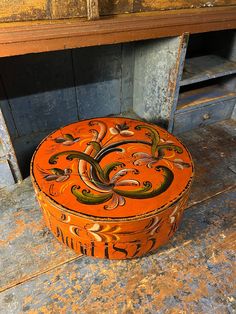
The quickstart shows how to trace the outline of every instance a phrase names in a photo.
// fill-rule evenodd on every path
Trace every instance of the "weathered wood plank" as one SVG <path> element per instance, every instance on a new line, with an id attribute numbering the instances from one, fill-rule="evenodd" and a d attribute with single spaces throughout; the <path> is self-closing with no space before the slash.
<path id="1" fill-rule="evenodd" d="M 231 7 L 196 9 L 189 9 L 160 12 L 156 11 L 150 13 L 118 15 L 118 16 L 109 18 L 105 17 L 95 21 L 87 21 L 79 19 L 68 21 L 63 21 L 59 20 L 52 22 L 45 22 L 0 23 L 0 57 L 17 55 L 36 52 L 51 51 L 90 46 L 110 44 L 156 38 L 181 35 L 185 32 L 193 33 L 197 33 L 236 28 L 236 6 Z"/>
<path id="2" fill-rule="evenodd" d="M 195 177 L 193 183 L 192 192 L 190 195 L 189 205 L 192 205 L 219 193 L 236 185 L 235 174 L 230 168 L 236 164 L 236 153 L 235 149 L 236 139 L 236 134 L 235 130 L 236 126 L 236 122 L 231 120 L 227 120 L 205 127 L 179 134 L 178 136 L 188 148 L 192 154 L 195 167 Z"/>
<path id="3" fill-rule="evenodd" d="M 51 7 L 51 17 L 52 19 L 71 18 L 80 17 L 84 17 L 87 15 L 87 11 L 86 0 L 49 0 L 49 3 Z"/>
<path id="4" fill-rule="evenodd" d="M 135 45 L 132 43 L 122 44 L 121 76 L 121 113 L 124 112 L 129 112 L 133 110 L 133 89 L 134 69 L 134 65 Z"/>
<path id="5" fill-rule="evenodd" d="M 119 114 L 121 110 L 121 101 L 120 97 L 121 85 L 121 45 L 115 45 L 111 46 L 105 46 L 89 48 L 79 49 L 72 51 L 75 76 L 75 80 L 79 117 L 83 119 L 101 116 L 106 116 L 112 114 Z"/>
<path id="6" fill-rule="evenodd" d="M 236 120 L 236 105 L 235 103 L 234 109 L 232 113 L 231 119 Z"/>
<path id="7" fill-rule="evenodd" d="M 133 12 L 133 0 L 100 0 L 99 2 L 99 6 L 101 14 L 102 15 L 111 15 L 116 14 L 129 13 Z"/>
<path id="8" fill-rule="evenodd" d="M 173 132 L 174 116 L 178 103 L 179 94 L 180 88 L 180 83 L 183 71 L 186 55 L 189 39 L 189 35 L 188 33 L 184 33 L 181 38 L 181 42 L 179 46 L 178 52 L 178 56 L 176 64 L 176 74 L 177 72 L 175 87 L 172 98 L 172 106 L 170 112 L 169 118 L 168 131 L 172 133 Z"/>
<path id="9" fill-rule="evenodd" d="M 5 158 L 7 157 L 1 157 L 1 142 L 0 145 L 0 190 L 5 187 L 8 186 L 15 184 L 15 180 L 14 178 L 11 170 L 7 159 Z"/>
<path id="10" fill-rule="evenodd" d="M 236 247 L 234 224 L 235 193 L 234 191 L 223 194 L 194 207 L 184 214 L 182 226 L 170 243 L 157 253 L 143 258 L 126 261 L 114 261 L 85 258 L 67 263 L 22 284 L 16 286 L 1 293 L 0 311 L 4 313 L 20 313 L 24 312 L 31 313 L 112 313 L 129 313 L 178 313 L 182 312 L 191 313 L 233 313 L 235 299 L 234 294 L 235 262 L 234 251 Z"/>
<path id="11" fill-rule="evenodd" d="M 39 20 L 43 19 L 50 18 L 50 13 L 48 5 L 48 0 L 2 0 L 0 3 L 0 22 L 9 21 L 16 21 L 33 20 L 37 19 Z"/>
<path id="12" fill-rule="evenodd" d="M 203 81 L 228 75 L 236 73 L 236 62 L 233 62 L 219 56 L 213 55 L 208 55 L 186 59 L 184 68 L 183 75 L 180 85 L 183 86 Z"/>
<path id="13" fill-rule="evenodd" d="M 11 138 L 14 138 L 18 136 L 18 134 L 14 121 L 13 116 L 12 118 L 11 108 L 7 98 L 6 91 L 4 90 L 3 81 L 3 80 L 0 74 L 0 106 L 5 122 L 7 126 L 8 131 Z"/>
<path id="14" fill-rule="evenodd" d="M 51 269 L 59 264 L 77 257 L 72 251 L 65 248 L 55 239 L 46 227 L 43 221 L 42 214 L 36 201 L 30 179 L 29 178 L 22 183 L 7 189 L 1 190 L 1 213 L 0 228 L 1 232 L 0 247 L 0 266 L 1 270 L 0 279 L 0 290 L 7 288 L 24 281 L 31 277 L 49 269 Z"/>
<path id="15" fill-rule="evenodd" d="M 5 156 L 5 154 L 1 140 L 0 141 L 0 158 Z"/>
<path id="16" fill-rule="evenodd" d="M 10 167 L 8 172 L 8 176 L 10 181 L 12 180 L 12 175 L 14 178 L 15 182 L 21 182 L 22 178 L 19 167 L 17 159 L 10 135 L 2 112 L 0 107 L 0 143 L 2 146 L 4 153 L 5 158 Z M 11 167 L 12 171 L 9 171 Z"/>
<path id="17" fill-rule="evenodd" d="M 186 0 L 178 0 L 174 1 L 170 0 L 134 0 L 134 12 L 141 12 L 159 10 L 171 10 L 175 9 L 196 8 L 202 8 L 218 6 L 228 6 L 236 4 L 235 0 L 224 1 L 226 0 L 215 0 L 211 1 L 205 0 L 190 0 L 192 1 Z"/>
<path id="18" fill-rule="evenodd" d="M 172 111 L 176 88 L 180 58 L 179 50 L 182 49 L 183 36 L 147 41 L 135 44 L 135 51 L 134 89 L 133 104 L 134 110 L 141 118 L 158 123 L 163 126 L 168 127 L 168 124 Z"/>
<path id="19" fill-rule="evenodd" d="M 17 21 L 38 20 L 49 19 L 68 18 L 83 17 L 87 16 L 87 8 L 91 7 L 86 5 L 87 0 L 24 0 L 3 0 L 0 4 L 0 22 L 11 21 Z M 103 0 L 99 2 L 99 10 L 101 15 L 110 15 L 137 12 L 145 12 L 159 10 L 170 10 L 194 8 L 198 9 L 202 8 L 224 6 L 231 6 L 236 4 L 236 0 L 216 0 L 212 1 L 202 0 L 194 0 L 190 1 L 186 0 L 180 0 L 176 1 L 166 0 L 162 1 L 158 0 Z"/>

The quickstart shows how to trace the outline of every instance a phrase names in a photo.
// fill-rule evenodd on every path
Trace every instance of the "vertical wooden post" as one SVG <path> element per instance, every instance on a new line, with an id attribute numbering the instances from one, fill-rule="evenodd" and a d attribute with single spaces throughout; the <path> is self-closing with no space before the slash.
<path id="1" fill-rule="evenodd" d="M 135 49 L 134 85 L 133 98 L 133 108 L 135 113 L 143 119 L 157 123 L 166 128 L 172 129 L 173 119 L 173 111 L 178 98 L 176 91 L 178 91 L 178 80 L 180 79 L 183 66 L 183 62 L 185 53 L 182 52 L 186 50 L 185 34 L 177 37 L 165 38 L 153 40 L 137 43 Z"/>
<path id="2" fill-rule="evenodd" d="M 98 0 L 87 0 L 87 12 L 88 20 L 94 20 L 99 19 L 99 7 Z"/>
<path id="3" fill-rule="evenodd" d="M 7 186 L 9 186 L 14 183 L 17 182 L 21 182 L 22 180 L 22 176 L 19 167 L 17 159 L 13 145 L 11 137 L 8 130 L 2 110 L 3 106 L 2 107 L 2 102 L 0 102 L 0 188 Z M 4 95 L 2 81 L 0 76 L 0 95 Z"/>
<path id="4" fill-rule="evenodd" d="M 15 152 L 5 121 L 4 117 L 0 108 L 0 139 L 3 146 L 3 150 L 5 154 L 5 156 L 1 158 L 0 159 L 0 163 L 1 161 L 5 161 L 5 165 L 4 169 L 5 169 L 2 174 L 7 177 L 4 178 L 6 183 L 7 184 L 11 185 L 15 179 L 16 183 L 22 181 L 22 177 L 19 168 Z M 10 168 L 6 165 L 10 164 Z M 1 183 L 0 181 L 0 185 L 1 187 Z M 12 179 L 13 176 L 14 180 Z"/>
<path id="5" fill-rule="evenodd" d="M 182 78 L 184 67 L 185 59 L 188 45 L 189 37 L 189 33 L 183 33 L 179 38 L 179 43 L 177 47 L 178 51 L 178 53 L 176 61 L 176 70 L 175 75 L 177 75 L 175 79 L 175 85 L 174 90 L 172 95 L 172 99 L 171 104 L 172 102 L 172 107 L 169 118 L 168 130 L 169 132 L 173 132 L 174 126 L 174 117 L 176 110 L 178 102 L 179 95 L 180 89 L 180 82 Z"/>

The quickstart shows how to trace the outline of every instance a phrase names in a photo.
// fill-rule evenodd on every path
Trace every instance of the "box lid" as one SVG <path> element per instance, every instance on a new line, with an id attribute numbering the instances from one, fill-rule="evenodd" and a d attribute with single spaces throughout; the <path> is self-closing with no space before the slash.
<path id="1" fill-rule="evenodd" d="M 52 204 L 72 213 L 97 219 L 139 219 L 145 216 L 153 215 L 164 210 L 183 196 L 191 184 L 193 173 L 193 164 L 189 152 L 179 140 L 165 130 L 153 124 L 127 118 L 115 117 L 117 118 L 100 118 L 80 121 L 63 127 L 52 133 L 41 142 L 32 158 L 31 173 L 34 184 Z"/>

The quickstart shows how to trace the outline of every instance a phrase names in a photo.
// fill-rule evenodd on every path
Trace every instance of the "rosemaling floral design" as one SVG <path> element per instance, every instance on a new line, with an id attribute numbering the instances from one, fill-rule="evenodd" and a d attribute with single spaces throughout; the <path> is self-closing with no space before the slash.
<path id="1" fill-rule="evenodd" d="M 172 170 L 168 167 L 158 162 L 165 159 L 165 151 L 172 151 L 180 155 L 183 151 L 182 148 L 169 141 L 163 142 L 158 133 L 152 126 L 143 124 L 137 125 L 134 130 L 139 131 L 144 130 L 148 141 L 138 140 L 134 133 L 126 122 L 122 124 L 117 124 L 108 129 L 104 122 L 97 120 L 89 121 L 89 127 L 98 126 L 100 131 L 92 128 L 90 130 L 92 137 L 84 151 L 70 150 L 59 152 L 50 157 L 49 164 L 55 165 L 61 156 L 65 156 L 68 161 L 78 160 L 78 173 L 81 179 L 87 187 L 86 190 L 77 185 L 71 186 L 71 192 L 79 202 L 89 205 L 98 204 L 104 204 L 104 209 L 108 210 L 112 210 L 125 204 L 126 198 L 139 199 L 145 199 L 154 197 L 166 191 L 172 183 L 174 176 Z M 123 162 L 115 161 L 108 164 L 102 167 L 100 164 L 104 157 L 114 152 L 124 152 L 125 145 L 132 144 L 139 144 L 141 143 L 148 147 L 151 153 L 137 152 L 132 155 L 134 168 L 127 168 Z M 135 177 L 139 172 L 138 167 L 145 164 L 148 168 L 152 168 L 161 174 L 163 178 L 162 183 L 154 187 L 150 181 L 139 182 Z M 43 172 L 45 180 L 49 181 L 54 180 L 58 182 L 62 182 L 68 179 L 71 173 L 70 169 L 51 168 L 48 172 Z M 79 137 L 75 138 L 70 134 L 65 134 L 64 136 L 54 139 L 55 142 L 67 146 L 71 146 L 80 141 Z M 191 166 L 179 158 L 172 160 L 168 159 L 173 165 L 181 170 Z M 104 138 L 109 132 L 110 138 L 103 143 Z M 126 178 L 127 174 L 132 174 L 134 179 Z M 130 189 L 120 189 L 127 186 Z M 120 139 L 115 141 L 116 137 Z"/>

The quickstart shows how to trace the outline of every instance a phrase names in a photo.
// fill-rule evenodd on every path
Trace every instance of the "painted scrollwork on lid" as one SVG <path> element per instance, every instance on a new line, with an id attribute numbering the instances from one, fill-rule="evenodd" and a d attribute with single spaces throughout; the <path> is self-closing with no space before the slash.
<path id="1" fill-rule="evenodd" d="M 39 158 L 37 153 L 34 172 L 43 190 L 57 202 L 70 209 L 78 208 L 84 213 L 93 214 L 92 210 L 93 206 L 104 216 L 109 217 L 109 212 L 122 217 L 126 216 L 126 212 L 122 214 L 121 209 L 128 205 L 135 213 L 136 199 L 143 203 L 148 212 L 151 203 L 147 200 L 159 197 L 158 202 L 162 206 L 165 201 L 167 203 L 171 195 L 177 193 L 177 177 L 183 176 L 176 172 L 186 172 L 186 186 L 191 173 L 191 161 L 182 144 L 167 132 L 151 124 L 124 118 L 103 118 L 79 122 L 60 129 L 47 138 L 41 145 L 40 149 L 46 148 L 43 157 Z M 130 215 L 134 214 L 130 210 Z M 180 193 L 182 188 L 180 185 Z"/>
<path id="2" fill-rule="evenodd" d="M 108 130 L 107 126 L 104 122 L 97 120 L 98 121 L 89 122 L 89 126 L 99 125 L 100 131 L 96 132 L 90 128 L 90 134 L 96 135 L 88 141 L 86 149 L 83 152 L 75 150 L 67 150 L 59 152 L 51 156 L 49 160 L 49 165 L 56 165 L 60 156 L 66 156 L 67 160 L 72 161 L 76 159 L 79 161 L 78 172 L 80 178 L 88 188 L 82 189 L 79 184 L 74 184 L 71 188 L 71 192 L 76 198 L 78 202 L 89 205 L 102 204 L 105 210 L 113 210 L 120 206 L 124 206 L 126 202 L 126 198 L 139 199 L 145 199 L 154 197 L 166 191 L 172 183 L 174 176 L 172 170 L 167 166 L 171 163 L 182 170 L 190 165 L 179 158 L 172 159 L 165 157 L 165 150 L 171 151 L 175 154 L 182 154 L 182 148 L 170 141 L 162 142 L 159 133 L 151 126 L 141 124 L 134 127 L 136 131 L 146 130 L 147 141 L 141 141 L 134 137 L 134 131 L 130 130 L 130 126 L 126 121 L 121 124 L 116 124 L 108 129 L 111 135 L 103 144 L 103 142 Z M 137 151 L 140 144 L 148 146 L 149 153 L 138 151 L 132 154 L 133 160 L 133 168 L 127 168 L 124 162 L 114 161 L 101 168 L 100 162 L 103 158 L 113 152 L 125 153 L 125 145 L 132 144 L 137 145 Z M 140 181 L 136 179 L 135 175 L 139 173 L 138 167 L 144 163 L 149 168 L 153 168 L 161 174 L 162 179 L 156 184 L 149 181 Z M 71 172 L 71 168 L 62 169 L 54 167 L 47 170 L 48 172 L 41 170 L 45 180 L 49 181 L 64 182 L 70 177 Z M 55 142 L 63 145 L 72 146 L 80 140 L 80 137 L 75 138 L 72 134 L 66 134 L 61 137 L 55 138 Z M 161 165 L 157 163 L 161 160 L 166 161 L 166 165 Z M 132 173 L 133 177 L 132 179 L 126 177 L 128 173 Z M 121 189 L 121 187 L 132 187 L 132 189 Z M 129 138 L 120 140 L 120 137 Z"/>

